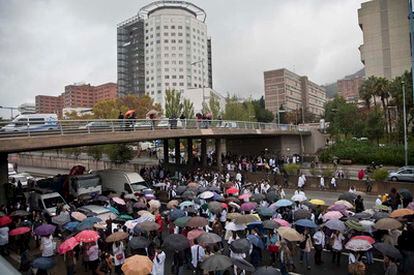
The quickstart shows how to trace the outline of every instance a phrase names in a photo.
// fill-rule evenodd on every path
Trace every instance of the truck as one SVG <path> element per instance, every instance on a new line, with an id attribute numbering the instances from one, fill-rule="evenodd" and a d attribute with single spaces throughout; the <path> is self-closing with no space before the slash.
<path id="1" fill-rule="evenodd" d="M 30 192 L 29 197 L 29 204 L 32 209 L 36 209 L 42 211 L 43 214 L 47 219 L 56 215 L 57 206 L 60 204 L 66 209 L 70 209 L 69 205 L 68 205 L 64 199 L 58 192 L 54 192 L 51 190 L 39 188 L 35 188 Z"/>
<path id="2" fill-rule="evenodd" d="M 89 194 L 90 195 L 98 195 L 102 193 L 102 187 L 100 177 L 96 175 L 90 174 L 86 174 L 84 175 L 80 175 L 68 176 L 69 186 L 69 192 L 71 196 L 77 197 L 81 195 Z"/>
<path id="3" fill-rule="evenodd" d="M 127 194 L 135 194 L 140 191 L 144 189 L 149 188 L 148 187 L 145 181 L 138 173 L 134 172 L 130 172 L 119 170 L 110 169 L 106 170 L 101 170 L 95 171 L 92 173 L 100 177 L 102 185 L 102 191 L 105 193 L 115 193 L 120 194 L 123 192 Z"/>

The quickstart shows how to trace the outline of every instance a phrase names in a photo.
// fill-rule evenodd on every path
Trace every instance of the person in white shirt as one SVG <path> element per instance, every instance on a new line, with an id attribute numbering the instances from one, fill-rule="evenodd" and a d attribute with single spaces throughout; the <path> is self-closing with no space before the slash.
<path id="1" fill-rule="evenodd" d="M 298 188 L 303 188 L 304 184 L 304 181 L 302 177 L 299 177 L 298 180 L 298 185 L 297 183 Z"/>
<path id="2" fill-rule="evenodd" d="M 325 235 L 320 226 L 318 230 L 313 236 L 315 252 L 314 258 L 316 266 L 317 265 L 319 265 L 323 263 L 322 260 L 322 252 L 325 245 Z"/>
<path id="3" fill-rule="evenodd" d="M 344 237 L 339 231 L 335 231 L 337 232 L 332 233 L 331 238 L 332 243 L 333 241 L 332 250 L 333 255 L 332 258 L 332 263 L 334 263 L 336 258 L 336 263 L 339 267 L 340 263 L 340 261 L 341 253 L 343 249 L 343 242 L 345 238 Z"/>
<path id="4" fill-rule="evenodd" d="M 112 250 L 114 257 L 115 274 L 122 274 L 122 272 L 121 268 L 125 260 L 124 246 L 122 242 L 118 241 L 112 245 Z"/>
<path id="5" fill-rule="evenodd" d="M 165 265 L 166 255 L 164 251 L 162 251 L 158 246 L 155 250 L 155 253 L 153 261 L 152 275 L 164 275 L 165 273 Z"/>
<path id="6" fill-rule="evenodd" d="M 224 228 L 226 220 L 227 220 L 227 209 L 225 208 L 224 207 L 220 215 L 220 221 L 223 227 Z"/>
<path id="7" fill-rule="evenodd" d="M 202 246 L 197 244 L 197 240 L 194 240 L 194 245 L 191 246 L 191 252 L 192 258 L 191 263 L 194 268 L 195 270 L 196 268 L 196 273 L 200 271 L 201 271 L 199 264 L 200 263 L 204 260 L 205 254 L 205 250 Z"/>
<path id="8" fill-rule="evenodd" d="M 50 257 L 54 255 L 54 251 L 53 238 L 51 234 L 50 236 L 46 237 L 42 237 L 41 240 L 41 245 L 42 257 Z"/>
<path id="9" fill-rule="evenodd" d="M 320 188 L 321 190 L 325 190 L 325 188 L 324 177 L 322 176 L 320 176 Z"/>
<path id="10" fill-rule="evenodd" d="M 280 191 L 280 198 L 283 199 L 286 197 L 286 196 L 285 192 L 283 188 L 281 188 Z"/>
<path id="11" fill-rule="evenodd" d="M 375 204 L 376 206 L 381 205 L 382 205 L 381 195 L 378 195 L 377 199 L 375 200 Z"/>
<path id="12" fill-rule="evenodd" d="M 332 177 L 331 182 L 332 188 L 336 190 L 336 181 L 335 177 Z"/>
<path id="13" fill-rule="evenodd" d="M 242 176 L 239 170 L 236 175 L 236 181 L 241 182 L 242 180 Z"/>
<path id="14" fill-rule="evenodd" d="M 348 192 L 352 193 L 356 193 L 356 188 L 352 185 L 349 190 Z"/>

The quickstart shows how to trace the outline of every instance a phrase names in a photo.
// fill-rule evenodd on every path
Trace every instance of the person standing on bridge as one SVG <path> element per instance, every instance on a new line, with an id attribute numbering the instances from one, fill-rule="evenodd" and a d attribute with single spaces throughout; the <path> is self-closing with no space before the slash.
<path id="1" fill-rule="evenodd" d="M 122 112 L 119 112 L 119 117 L 118 115 L 119 124 L 121 125 L 119 125 L 122 131 L 124 128 L 124 114 L 123 116 Z"/>

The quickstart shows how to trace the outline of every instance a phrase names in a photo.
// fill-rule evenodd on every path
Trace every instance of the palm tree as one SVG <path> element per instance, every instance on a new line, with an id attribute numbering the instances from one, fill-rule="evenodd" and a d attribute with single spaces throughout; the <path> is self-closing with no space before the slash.
<path id="1" fill-rule="evenodd" d="M 385 124 L 387 133 L 391 133 L 391 121 L 389 120 L 388 103 L 389 94 L 390 86 L 390 82 L 386 79 L 382 77 L 375 77 L 375 96 L 379 96 L 382 103 L 384 118 L 386 123 Z"/>
<path id="2" fill-rule="evenodd" d="M 376 86 L 376 78 L 375 76 L 371 76 L 362 83 L 364 84 L 361 85 L 359 93 L 360 93 L 360 98 L 362 98 L 365 102 L 366 107 L 370 110 L 371 98 L 373 98 L 375 108 L 376 106 L 376 100 L 375 96 Z"/>

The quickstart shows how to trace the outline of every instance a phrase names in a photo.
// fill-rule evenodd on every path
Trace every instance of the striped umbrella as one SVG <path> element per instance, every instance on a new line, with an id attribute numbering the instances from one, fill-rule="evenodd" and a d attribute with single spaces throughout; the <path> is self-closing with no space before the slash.
<path id="1" fill-rule="evenodd" d="M 354 220 L 347 220 L 345 223 L 346 226 L 351 229 L 362 232 L 364 231 L 364 228 L 358 221 Z"/>

